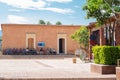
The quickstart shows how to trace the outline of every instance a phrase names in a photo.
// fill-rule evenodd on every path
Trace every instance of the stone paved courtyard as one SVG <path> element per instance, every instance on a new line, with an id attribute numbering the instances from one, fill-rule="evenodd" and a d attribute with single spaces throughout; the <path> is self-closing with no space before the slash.
<path id="1" fill-rule="evenodd" d="M 115 80 L 116 75 L 103 75 L 92 73 L 90 73 L 90 64 L 92 63 L 86 63 L 82 62 L 78 57 L 77 62 L 76 64 L 72 63 L 72 58 L 66 58 L 62 59 L 1 59 L 0 62 L 0 78 L 16 79 L 19 78 L 94 78 L 92 77 L 97 78 L 114 78 L 110 80 Z"/>

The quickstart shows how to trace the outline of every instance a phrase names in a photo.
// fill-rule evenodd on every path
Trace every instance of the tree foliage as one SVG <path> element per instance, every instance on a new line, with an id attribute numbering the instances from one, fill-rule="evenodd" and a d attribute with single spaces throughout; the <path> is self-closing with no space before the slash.
<path id="1" fill-rule="evenodd" d="M 83 52 L 87 54 L 87 56 L 88 56 L 87 52 L 88 54 L 88 50 L 89 38 L 89 33 L 88 29 L 84 26 L 81 26 L 83 27 L 79 27 L 81 28 L 75 32 L 75 33 L 71 35 L 71 38 L 79 43 L 80 47 L 80 48 Z"/>
<path id="2" fill-rule="evenodd" d="M 101 25 L 105 24 L 106 38 L 106 44 L 109 45 L 114 45 L 115 47 L 115 39 L 114 41 L 115 37 L 115 28 L 117 23 L 118 25 L 119 19 L 118 15 L 120 15 L 120 0 L 87 0 L 87 3 L 84 5 L 83 10 L 85 10 L 87 14 L 87 16 L 85 16 L 89 19 L 90 18 L 95 18 L 97 21 L 99 25 Z M 112 18 L 115 20 L 113 21 L 109 20 Z M 106 25 L 106 23 L 108 24 L 110 25 Z"/>
<path id="3" fill-rule="evenodd" d="M 44 20 L 39 20 L 39 24 L 46 24 Z"/>
<path id="4" fill-rule="evenodd" d="M 49 21 L 45 22 L 44 20 L 39 20 L 39 24 L 42 24 L 51 25 L 53 24 Z M 62 24 L 59 20 L 58 22 L 57 20 L 56 25 L 62 25 Z"/>
<path id="5" fill-rule="evenodd" d="M 56 25 L 62 25 L 62 24 L 59 20 L 58 22 L 57 20 Z"/>
<path id="6" fill-rule="evenodd" d="M 51 24 L 48 20 L 46 24 L 48 25 L 52 25 Z"/>
<path id="7" fill-rule="evenodd" d="M 89 33 L 88 29 L 84 26 L 81 26 L 83 27 L 79 27 L 81 28 L 75 32 L 75 33 L 71 35 L 71 38 L 75 40 L 82 46 L 87 47 L 89 42 Z"/>
<path id="8" fill-rule="evenodd" d="M 105 23 L 108 18 L 109 20 L 109 18 L 114 16 L 115 17 L 119 14 L 120 10 L 120 0 L 87 0 L 87 2 L 85 6 L 84 4 L 83 10 L 85 10 L 87 14 L 87 16 L 85 17 L 89 18 L 93 17 L 91 18 L 97 18 L 95 19 L 99 22 L 97 23 L 104 24 Z"/>

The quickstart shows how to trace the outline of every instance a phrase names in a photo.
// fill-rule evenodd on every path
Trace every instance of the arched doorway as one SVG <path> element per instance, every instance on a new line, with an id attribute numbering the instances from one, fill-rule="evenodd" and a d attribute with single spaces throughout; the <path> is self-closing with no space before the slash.
<path id="1" fill-rule="evenodd" d="M 64 38 L 60 38 L 59 41 L 59 53 L 65 53 L 65 39 Z"/>

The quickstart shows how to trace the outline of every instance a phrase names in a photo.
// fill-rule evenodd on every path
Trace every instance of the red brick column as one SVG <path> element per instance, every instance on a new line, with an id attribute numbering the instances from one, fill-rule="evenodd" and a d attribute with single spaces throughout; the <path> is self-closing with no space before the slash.
<path id="1" fill-rule="evenodd" d="M 99 32 L 100 38 L 100 46 L 105 45 L 105 40 L 104 35 L 104 31 L 103 27 L 101 27 Z"/>
<path id="2" fill-rule="evenodd" d="M 90 40 L 90 36 L 92 32 L 91 33 L 91 28 L 89 28 L 89 58 L 90 60 L 91 52 L 91 47 Z"/>
<path id="3" fill-rule="evenodd" d="M 120 45 L 120 25 L 117 25 L 116 29 L 115 30 L 115 35 L 116 41 L 116 45 Z"/>

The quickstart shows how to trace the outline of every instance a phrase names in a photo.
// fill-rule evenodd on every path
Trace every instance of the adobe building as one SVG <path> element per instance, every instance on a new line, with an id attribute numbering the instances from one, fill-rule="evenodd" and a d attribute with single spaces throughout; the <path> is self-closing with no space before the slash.
<path id="1" fill-rule="evenodd" d="M 44 48 L 54 48 L 57 52 L 58 54 L 62 53 L 66 54 L 70 54 L 73 53 L 74 55 L 75 50 L 79 48 L 79 44 L 76 41 L 72 40 L 70 36 L 77 30 L 81 27 L 80 26 L 66 25 L 45 25 L 29 24 L 1 24 L 3 36 L 2 39 L 3 40 L 2 45 L 2 49 L 13 48 L 29 48 L 29 49 L 31 48 L 38 49 L 41 44 Z"/>

